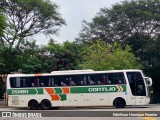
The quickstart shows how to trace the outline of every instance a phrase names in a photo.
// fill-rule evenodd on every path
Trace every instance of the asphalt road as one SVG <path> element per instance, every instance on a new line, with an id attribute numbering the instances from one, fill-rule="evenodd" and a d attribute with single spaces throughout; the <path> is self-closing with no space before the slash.
<path id="1" fill-rule="evenodd" d="M 160 120 L 160 117 L 157 117 L 156 114 L 160 115 L 160 104 L 152 104 L 154 105 L 142 106 L 128 106 L 122 109 L 118 109 L 113 107 L 96 107 L 70 108 L 69 107 L 65 108 L 60 108 L 57 110 L 44 110 L 46 111 L 40 110 L 32 111 L 28 109 L 24 108 L 0 108 L 0 114 L 2 114 L 2 112 L 12 112 L 10 113 L 14 116 L 12 117 L 0 117 L 0 120 L 18 120 L 22 119 L 22 118 L 15 116 L 17 115 L 24 116 L 23 120 L 53 120 L 53 118 L 54 116 L 54 120 L 90 120 L 88 119 L 95 120 Z M 149 114 L 149 117 L 145 116 L 142 116 L 145 114 Z M 33 117 L 31 116 L 36 116 L 37 114 L 38 118 L 33 118 Z M 132 114 L 136 116 L 133 117 L 132 115 L 132 117 L 128 114 Z M 28 118 L 29 115 L 32 118 Z M 40 118 L 38 117 L 42 116 L 42 118 Z M 52 116 L 52 117 L 46 117 L 48 116 Z M 26 115 L 27 117 L 24 117 Z M 128 115 L 127 117 L 125 116 Z M 32 114 L 33 113 L 35 114 Z M 131 117 L 128 117 L 129 116 Z"/>

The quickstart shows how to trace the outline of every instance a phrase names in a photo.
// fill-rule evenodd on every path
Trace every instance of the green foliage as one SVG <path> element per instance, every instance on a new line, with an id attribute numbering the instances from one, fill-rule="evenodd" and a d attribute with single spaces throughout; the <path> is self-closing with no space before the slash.
<path id="1" fill-rule="evenodd" d="M 12 51 L 9 50 L 8 46 L 3 46 L 5 45 L 1 44 L 0 49 L 0 73 L 8 73 L 16 71 L 18 71 L 18 69 L 22 69 L 22 72 L 25 73 L 45 73 L 57 70 L 66 70 L 77 69 L 77 67 L 79 63 L 81 58 L 81 53 L 80 55 L 81 50 L 81 46 L 77 44 L 74 42 L 69 42 L 67 41 L 62 44 L 59 44 L 51 40 L 48 45 L 44 46 L 38 46 L 35 41 L 32 42 L 26 40 L 22 41 L 22 45 L 19 46 L 20 50 L 15 49 L 17 48 L 12 48 Z"/>
<path id="2" fill-rule="evenodd" d="M 143 57 L 141 57 L 145 72 L 152 77 L 153 81 L 153 91 L 155 96 L 158 92 L 159 95 L 160 87 L 159 89 L 160 80 L 159 82 L 160 76 L 159 77 L 160 69 L 160 46 L 159 48 L 160 44 L 160 37 L 157 38 L 157 39 L 153 41 L 153 40 L 148 38 L 148 41 L 150 41 L 146 43 L 149 45 L 146 45 L 146 48 L 143 53 Z M 156 102 L 160 102 L 160 101 L 154 101 Z"/>
<path id="3" fill-rule="evenodd" d="M 81 46 L 80 46 L 74 42 L 71 42 L 67 41 L 62 44 L 58 44 L 53 41 L 50 41 L 48 48 L 50 53 L 50 57 L 51 57 L 53 61 L 54 59 L 54 64 L 52 70 L 67 70 L 76 69 L 77 64 L 78 66 L 79 60 L 81 57 L 80 52 Z"/>
<path id="4" fill-rule="evenodd" d="M 7 45 L 3 45 L 1 42 L 0 47 L 0 66 L 1 70 L 0 68 L 0 73 L 4 73 L 4 74 L 12 72 L 16 69 L 17 69 L 18 65 L 19 65 L 18 62 L 19 62 L 18 59 L 15 58 L 20 54 L 18 52 L 15 48 L 10 51 L 8 46 Z"/>
<path id="5" fill-rule="evenodd" d="M 94 43 L 93 41 L 90 46 L 87 47 L 84 51 L 84 62 L 78 66 L 83 69 L 90 69 L 88 68 L 95 70 L 110 70 L 117 69 L 115 70 L 122 69 L 137 69 L 141 68 L 141 65 L 137 62 L 135 57 L 134 54 L 131 53 L 131 50 L 129 46 L 126 46 L 124 49 L 124 51 L 119 44 L 115 42 L 113 45 L 109 44 L 107 44 L 103 41 L 97 41 Z"/>
<path id="6" fill-rule="evenodd" d="M 4 35 L 3 34 L 4 29 L 6 24 L 5 19 L 6 21 L 5 17 L 1 12 L 0 10 L 0 36 Z"/>
<path id="7" fill-rule="evenodd" d="M 77 38 L 80 42 L 83 41 L 87 41 L 91 39 L 95 40 L 100 39 L 105 41 L 109 43 L 116 41 L 123 43 L 126 39 L 131 37 L 135 35 L 136 34 L 143 34 L 143 35 L 152 37 L 153 39 L 157 38 L 160 33 L 160 26 L 159 28 L 160 22 L 160 12 L 159 8 L 160 8 L 159 0 L 134 0 L 130 1 L 124 1 L 120 3 L 118 3 L 114 5 L 110 8 L 102 8 L 98 14 L 93 18 L 92 22 L 88 22 L 84 21 L 83 29 L 80 33 L 80 34 L 79 38 Z"/>
<path id="8" fill-rule="evenodd" d="M 19 60 L 20 65 L 19 68 L 20 69 L 22 69 L 22 72 L 27 73 L 36 73 L 43 72 L 42 67 L 43 69 L 43 64 L 45 64 L 45 62 L 43 56 L 42 48 L 35 44 L 37 43 L 35 41 L 31 42 L 27 41 L 23 41 L 23 45 L 21 47 L 20 45 L 21 51 L 21 55 L 19 54 L 16 59 Z"/>
<path id="9" fill-rule="evenodd" d="M 47 0 L 3 0 L 4 1 L 0 1 L 0 5 L 2 6 L 2 10 L 7 19 L 7 27 L 5 28 L 5 32 L 4 36 L 1 37 L 2 41 L 8 44 L 11 50 L 13 46 L 16 46 L 18 50 L 21 43 L 26 37 L 36 35 L 34 34 L 40 33 L 56 35 L 58 31 L 61 26 L 65 24 L 65 22 L 61 17 L 57 10 L 58 8 L 58 6 L 54 3 Z"/>
<path id="10" fill-rule="evenodd" d="M 127 45 L 129 45 L 132 51 L 135 55 L 139 62 L 141 63 L 146 74 L 153 78 L 153 89 L 155 94 L 154 95 L 160 91 L 160 89 L 158 85 L 160 84 L 159 79 L 160 79 L 159 75 L 160 69 L 160 60 L 159 56 L 160 50 L 159 51 L 160 41 L 160 36 L 159 38 L 160 32 L 160 1 L 158 0 L 133 0 L 129 1 L 124 1 L 120 3 L 118 3 L 114 5 L 110 8 L 102 8 L 98 14 L 93 18 L 92 22 L 88 22 L 84 21 L 83 24 L 83 29 L 80 33 L 79 38 L 76 39 L 81 43 L 88 42 L 90 39 L 95 40 L 101 39 L 107 43 L 112 44 L 116 41 L 122 45 L 124 47 Z M 116 60 L 119 61 L 119 59 Z"/>

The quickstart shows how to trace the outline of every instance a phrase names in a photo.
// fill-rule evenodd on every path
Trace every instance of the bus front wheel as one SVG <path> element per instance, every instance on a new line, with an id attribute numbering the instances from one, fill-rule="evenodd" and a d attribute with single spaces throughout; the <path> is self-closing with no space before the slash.
<path id="1" fill-rule="evenodd" d="M 39 105 L 37 100 L 30 100 L 28 104 L 28 107 L 32 110 L 37 110 L 39 107 Z"/>
<path id="2" fill-rule="evenodd" d="M 41 101 L 40 105 L 43 110 L 47 110 L 51 109 L 51 102 L 47 99 L 45 99 Z"/>
<path id="3" fill-rule="evenodd" d="M 116 98 L 114 101 L 113 105 L 117 108 L 124 108 L 126 105 L 126 103 L 124 99 L 122 98 Z"/>

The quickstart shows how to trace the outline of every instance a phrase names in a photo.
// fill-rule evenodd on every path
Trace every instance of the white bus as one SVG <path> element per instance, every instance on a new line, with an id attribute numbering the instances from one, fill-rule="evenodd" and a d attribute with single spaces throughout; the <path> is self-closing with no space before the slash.
<path id="1" fill-rule="evenodd" d="M 52 73 L 38 74 L 12 74 L 8 75 L 7 82 L 8 106 L 17 107 L 28 107 L 31 109 L 45 109 L 43 110 L 49 109 L 52 107 L 73 106 L 114 106 L 118 108 L 123 108 L 127 105 L 145 105 L 149 104 L 150 100 L 149 93 L 149 89 L 152 84 L 152 79 L 144 76 L 141 70 L 118 70 L 104 71 L 82 70 L 72 70 L 68 71 L 53 71 Z"/>

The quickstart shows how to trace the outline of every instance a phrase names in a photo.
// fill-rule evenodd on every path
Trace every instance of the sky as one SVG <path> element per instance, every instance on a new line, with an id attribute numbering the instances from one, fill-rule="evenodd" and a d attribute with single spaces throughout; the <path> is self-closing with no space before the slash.
<path id="1" fill-rule="evenodd" d="M 92 18 L 94 18 L 96 14 L 100 11 L 100 8 L 104 8 L 105 7 L 109 8 L 113 6 L 112 5 L 116 3 L 119 3 L 123 0 L 50 0 L 56 3 L 59 7 L 59 9 L 58 10 L 61 15 L 61 17 L 65 20 L 67 25 L 66 26 L 62 26 L 59 33 L 59 36 L 47 36 L 40 34 L 39 34 L 35 36 L 34 35 L 34 39 L 36 39 L 38 44 L 44 45 L 48 43 L 49 39 L 52 38 L 59 43 L 63 43 L 63 42 L 68 40 L 69 41 L 74 41 L 77 36 L 78 38 L 78 35 L 82 28 L 82 21 L 85 20 L 88 22 L 91 22 Z"/>

